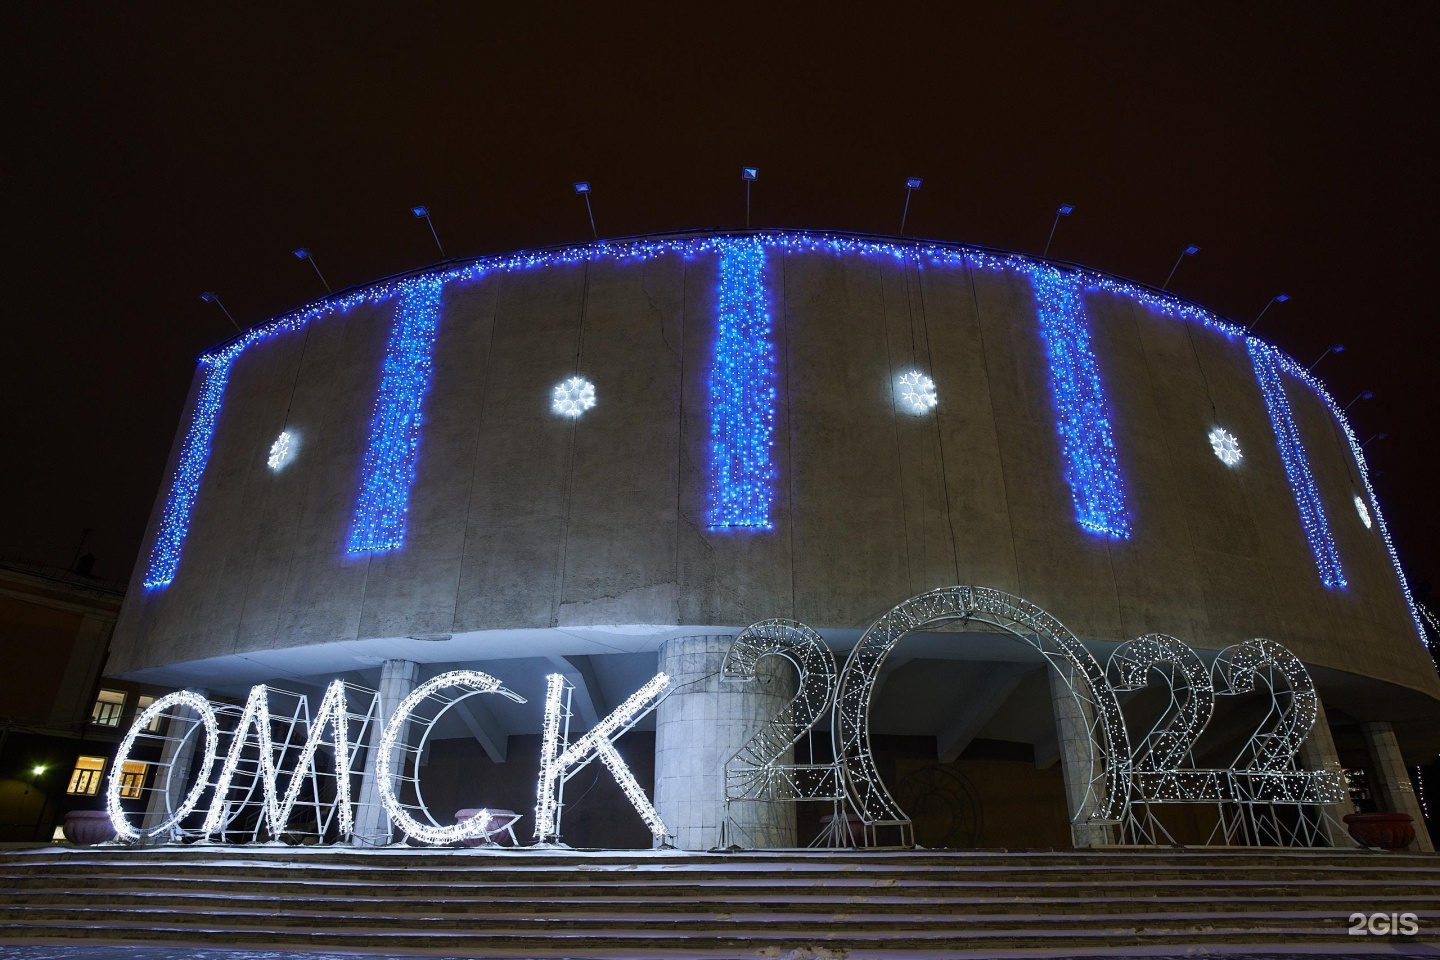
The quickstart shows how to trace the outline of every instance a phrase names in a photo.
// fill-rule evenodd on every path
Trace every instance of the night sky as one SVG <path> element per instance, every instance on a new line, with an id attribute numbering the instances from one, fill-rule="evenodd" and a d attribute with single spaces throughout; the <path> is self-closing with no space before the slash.
<path id="1" fill-rule="evenodd" d="M 1268 312 L 1259 331 L 1307 364 L 1333 341 L 1349 347 L 1317 368 L 1342 404 L 1362 388 L 1377 394 L 1351 408 L 1358 435 L 1389 434 L 1366 447 L 1402 559 L 1419 589 L 1440 578 L 1440 521 L 1435 488 L 1438 233 L 1433 128 L 1440 4 L 1399 4 L 963 5 L 941 7 L 727 4 L 707 18 L 680 4 L 650 7 L 510 4 L 394 5 L 385 13 L 290 3 L 222 15 L 199 5 L 32 4 L 7 10 L 4 29 L 7 318 L 0 368 L 3 516 L 0 555 L 68 567 L 86 526 L 99 577 L 129 577 L 199 353 L 234 330 L 200 292 L 214 289 L 244 326 L 260 322 L 323 294 L 315 274 L 289 251 L 305 244 L 336 290 L 436 260 L 431 235 L 408 209 L 424 202 L 451 256 L 467 256 L 589 238 L 584 208 L 570 182 L 590 179 L 601 236 L 744 224 L 741 164 L 758 165 L 754 225 L 895 232 L 907 175 L 923 176 L 906 233 L 1039 254 L 1058 202 L 1078 209 L 1058 230 L 1052 255 L 1158 285 L 1186 243 L 1203 249 L 1179 268 L 1172 290 L 1247 323 L 1277 291 L 1294 298 Z"/>

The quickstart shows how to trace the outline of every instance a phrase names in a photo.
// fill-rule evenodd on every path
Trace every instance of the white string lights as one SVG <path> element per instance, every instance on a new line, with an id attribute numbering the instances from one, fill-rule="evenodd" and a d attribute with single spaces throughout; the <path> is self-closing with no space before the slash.
<path id="1" fill-rule="evenodd" d="M 656 838 L 664 838 L 668 832 L 662 819 L 614 747 L 614 742 L 657 706 L 671 688 L 671 679 L 662 671 L 636 691 L 593 728 L 567 747 L 563 745 L 560 727 L 563 719 L 568 727 L 568 681 L 558 673 L 547 676 L 547 692 L 542 739 L 541 769 L 537 790 L 535 838 L 542 843 L 558 843 L 560 835 L 561 794 L 562 784 L 597 756 L 612 774 L 631 804 Z"/>
<path id="2" fill-rule="evenodd" d="M 195 808 L 209 784 L 209 775 L 215 764 L 219 738 L 219 727 L 215 713 L 208 701 L 197 693 L 182 690 L 160 697 L 139 714 L 117 751 L 107 785 L 106 802 L 111 822 L 120 840 L 137 841 L 168 836 Z M 131 824 L 121 802 L 123 771 L 137 740 L 156 719 L 167 716 L 169 721 L 165 735 L 183 746 L 187 733 L 172 737 L 174 727 L 187 720 L 195 720 L 204 727 L 205 737 L 203 760 L 192 787 L 178 806 L 154 826 L 137 828 Z M 182 709 L 194 713 L 194 718 L 183 716 Z M 173 764 L 167 773 L 173 773 Z M 163 789 L 169 790 L 168 782 Z"/>
<path id="3" fill-rule="evenodd" d="M 902 846 L 912 844 L 911 822 L 890 794 L 879 773 L 869 742 L 869 715 L 876 682 L 885 659 L 908 633 L 934 625 L 964 619 L 993 625 L 1039 651 L 1064 680 L 1083 711 L 1090 751 L 1090 769 L 1086 792 L 1071 814 L 1076 822 L 1114 822 L 1127 809 L 1129 786 L 1129 740 L 1116 695 L 1106 680 L 1105 673 L 1088 649 L 1058 620 L 1032 603 L 988 587 L 952 586 L 933 590 L 902 602 L 870 626 L 851 652 L 840 675 L 833 716 L 836 758 L 844 773 L 848 797 L 864 822 L 866 843 L 875 843 L 879 828 L 897 829 Z"/>
<path id="4" fill-rule="evenodd" d="M 587 411 L 596 406 L 596 389 L 593 383 L 581 376 L 574 376 L 554 386 L 552 390 L 552 411 L 561 416 L 577 419 Z"/>
<path id="5" fill-rule="evenodd" d="M 477 670 L 457 670 L 441 674 L 418 686 L 401 702 L 383 730 L 375 775 L 383 807 L 394 825 L 410 838 L 430 845 L 444 845 L 487 836 L 490 817 L 487 809 L 454 825 L 440 825 L 425 805 L 419 779 L 419 763 L 426 742 L 439 719 L 452 706 L 472 695 L 496 693 L 518 703 L 526 703 L 525 699 L 504 687 L 501 680 Z M 397 794 L 397 783 L 403 779 L 410 784 L 416 795 L 416 804 L 403 804 Z M 419 741 L 413 748 L 409 742 L 412 729 L 422 730 Z M 422 822 L 412 814 L 413 809 L 429 822 Z"/>
<path id="6" fill-rule="evenodd" d="M 901 407 L 905 412 L 918 415 L 926 413 L 935 408 L 939 402 L 935 382 L 928 376 L 917 370 L 908 370 L 897 379 L 896 388 Z"/>
<path id="7" fill-rule="evenodd" d="M 270 448 L 267 459 L 267 466 L 273 471 L 279 472 L 293 458 L 295 445 L 294 437 L 290 431 L 286 430 L 280 433 Z"/>
<path id="8" fill-rule="evenodd" d="M 258 776 L 263 793 L 263 816 L 272 839 L 278 839 L 284 831 L 308 778 L 318 793 L 315 771 L 316 752 L 322 745 L 331 747 L 334 755 L 335 796 L 332 806 L 336 813 L 339 837 L 346 840 L 353 832 L 354 823 L 351 796 L 351 765 L 358 742 L 351 741 L 348 728 L 352 717 L 347 698 L 347 684 L 339 679 L 329 683 L 315 717 L 306 724 L 307 735 L 297 761 L 290 769 L 286 790 L 282 796 L 276 781 L 285 756 L 300 720 L 308 713 L 308 697 L 290 693 L 301 702 L 295 716 L 289 719 L 282 744 L 275 744 L 270 699 L 272 693 L 282 693 L 262 684 L 252 688 L 238 722 L 231 734 L 230 746 L 216 782 L 213 799 L 200 833 L 207 839 L 222 829 L 228 805 L 227 801 L 246 751 L 252 744 L 259 758 Z M 368 690 L 372 698 L 363 717 L 370 717 L 377 694 Z M 324 737 L 327 726 L 332 736 Z"/>
<path id="9" fill-rule="evenodd" d="M 1237 466 L 1243 458 L 1243 454 L 1237 438 L 1232 434 L 1222 428 L 1216 427 L 1207 435 L 1215 456 L 1227 466 Z"/>
<path id="10" fill-rule="evenodd" d="M 1358 516 L 1367 530 L 1373 528 L 1373 521 L 1368 508 L 1361 496 L 1355 495 L 1353 500 Z"/>

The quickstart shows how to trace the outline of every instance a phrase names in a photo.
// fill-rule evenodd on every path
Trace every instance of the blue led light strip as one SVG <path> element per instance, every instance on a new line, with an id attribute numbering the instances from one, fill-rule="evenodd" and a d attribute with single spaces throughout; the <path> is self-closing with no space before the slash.
<path id="1" fill-rule="evenodd" d="M 314 303 L 250 329 L 200 359 L 205 378 L 192 415 L 143 583 L 148 589 L 167 586 L 174 577 L 205 468 L 231 365 L 246 349 L 275 336 L 304 329 L 312 320 L 343 314 L 357 305 L 386 301 L 417 280 L 470 283 L 495 272 L 512 272 L 556 265 L 603 262 L 639 262 L 669 255 L 692 257 L 720 251 L 736 243 L 758 243 L 767 251 L 888 258 L 899 261 L 1009 273 L 1029 278 L 1053 268 L 1020 255 L 954 244 L 901 240 L 884 240 L 821 232 L 774 231 L 757 233 L 743 241 L 717 235 L 599 242 L 486 257 L 422 273 L 385 280 Z M 1126 298 L 1162 316 L 1193 323 L 1233 340 L 1246 337 L 1245 327 L 1175 295 L 1078 268 L 1071 273 L 1086 292 L 1102 291 Z M 1268 348 L 1282 372 L 1305 384 L 1325 403 L 1345 433 L 1368 496 L 1372 517 L 1384 541 L 1419 637 L 1423 643 L 1425 632 L 1369 476 L 1367 463 L 1347 416 L 1319 380 L 1281 350 Z"/>
<path id="2" fill-rule="evenodd" d="M 765 250 L 759 238 L 720 241 L 720 272 L 718 295 L 718 329 L 709 381 L 711 430 L 708 528 L 772 528 L 770 512 L 776 471 L 771 458 L 777 390 L 772 327 L 764 282 Z"/>
<path id="3" fill-rule="evenodd" d="M 351 555 L 382 552 L 399 548 L 403 543 L 411 487 L 415 477 L 417 455 L 423 421 L 422 406 L 431 381 L 433 351 L 439 320 L 442 282 L 426 277 L 412 282 L 401 292 L 385 354 L 367 449 L 363 461 L 361 486 L 346 550 Z"/>
<path id="4" fill-rule="evenodd" d="M 207 369 L 195 407 L 157 536 L 152 548 L 143 586 L 150 589 L 166 586 L 174 579 L 203 474 L 210 455 L 212 436 L 233 361 L 239 354 L 239 350 L 222 352 L 218 356 L 202 358 L 201 364 Z"/>
<path id="5" fill-rule="evenodd" d="M 1038 318 L 1049 361 L 1050 381 L 1065 465 L 1065 478 L 1071 490 L 1078 524 L 1086 530 L 1119 539 L 1129 539 L 1131 532 L 1124 482 L 1120 472 L 1113 430 L 1093 348 L 1083 299 L 1084 287 L 1081 277 L 1038 264 L 1029 271 L 1036 295 Z"/>
<path id="6" fill-rule="evenodd" d="M 1283 464 L 1300 513 L 1302 525 L 1312 550 L 1322 583 L 1330 588 L 1343 588 L 1347 584 L 1320 497 L 1284 387 L 1273 348 L 1252 336 L 1245 341 L 1272 422 Z"/>

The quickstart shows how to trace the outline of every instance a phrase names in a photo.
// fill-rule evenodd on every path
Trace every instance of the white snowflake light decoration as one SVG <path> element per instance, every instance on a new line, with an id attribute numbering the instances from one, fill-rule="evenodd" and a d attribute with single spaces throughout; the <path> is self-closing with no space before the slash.
<path id="1" fill-rule="evenodd" d="M 1242 460 L 1243 456 L 1238 440 L 1234 435 L 1223 429 L 1217 427 L 1209 433 L 1208 438 L 1216 456 L 1227 466 L 1235 466 Z"/>
<path id="2" fill-rule="evenodd" d="M 596 405 L 596 392 L 594 383 L 576 375 L 556 385 L 552 392 L 552 409 L 555 414 L 572 418 L 577 418 Z"/>
<path id="3" fill-rule="evenodd" d="M 1367 529 L 1373 528 L 1373 521 L 1367 505 L 1359 495 L 1355 495 L 1353 499 L 1358 514 L 1362 522 Z"/>
<path id="4" fill-rule="evenodd" d="M 934 408 L 938 402 L 935 383 L 932 379 L 916 370 L 912 370 L 900 376 L 897 386 L 903 407 L 910 413 L 923 414 Z"/>
<path id="5" fill-rule="evenodd" d="M 272 445 L 269 451 L 267 462 L 268 467 L 273 471 L 280 471 L 293 457 L 295 444 L 293 435 L 288 431 L 282 431 Z"/>

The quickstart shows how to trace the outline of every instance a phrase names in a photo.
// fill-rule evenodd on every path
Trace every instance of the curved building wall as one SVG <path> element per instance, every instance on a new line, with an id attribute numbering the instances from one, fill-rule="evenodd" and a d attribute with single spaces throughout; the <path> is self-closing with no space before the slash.
<path id="1" fill-rule="evenodd" d="M 1440 695 L 1375 505 L 1334 407 L 1281 356 L 1285 397 L 1347 585 L 1325 587 L 1245 339 L 1216 318 L 1176 299 L 1086 272 L 1055 271 L 1020 257 L 901 241 L 768 233 L 680 237 L 583 247 L 448 267 L 432 329 L 397 373 L 395 339 L 404 277 L 315 305 L 216 352 L 229 366 L 217 404 L 216 359 L 200 368 L 115 638 L 110 671 L 127 674 L 236 654 L 314 647 L 314 673 L 330 670 L 322 644 L 443 634 L 510 637 L 505 651 L 559 652 L 586 630 L 612 631 L 616 650 L 656 649 L 667 628 L 738 627 L 769 616 L 795 617 L 821 630 L 860 630 L 896 602 L 942 584 L 992 585 L 1044 606 L 1084 639 L 1117 641 L 1158 630 L 1211 650 L 1257 635 L 1282 641 L 1309 664 Z M 377 395 L 416 376 L 426 381 L 418 424 L 401 409 L 390 442 L 413 443 L 414 459 L 389 463 L 407 491 L 399 549 L 353 554 L 352 530 L 374 444 Z M 760 437 L 767 527 L 714 528 L 716 406 L 737 401 L 751 413 L 766 388 L 774 390 L 766 424 L 744 424 L 741 445 Z M 1118 483 L 1128 538 L 1089 531 L 1077 524 L 1077 479 Z M 1088 350 L 1064 327 L 1043 335 L 1036 275 L 1073 282 Z M 717 390 L 716 356 L 735 311 L 772 353 L 743 361 L 741 386 Z M 596 384 L 597 405 L 575 420 L 551 412 L 551 387 L 578 373 Z M 934 378 L 938 404 L 922 416 L 904 412 L 895 381 L 911 368 Z M 1067 422 L 1055 370 L 1069 362 L 1070 388 L 1097 372 L 1104 403 L 1081 395 Z M 764 272 L 748 292 L 725 251 L 759 242 Z M 1218 426 L 1238 437 L 1244 460 L 1229 468 L 1213 454 L 1206 434 Z M 152 588 L 156 539 L 178 543 L 172 578 Z M 294 434 L 293 460 L 275 472 L 266 453 L 283 429 Z M 174 522 L 178 477 L 197 480 L 182 530 Z M 1099 432 L 1073 448 L 1091 459 L 1077 468 L 1058 427 Z M 1357 494 L 1380 523 L 1367 529 L 1353 503 Z M 191 427 L 214 411 L 213 430 Z"/>

